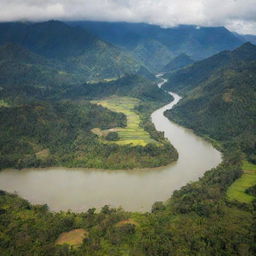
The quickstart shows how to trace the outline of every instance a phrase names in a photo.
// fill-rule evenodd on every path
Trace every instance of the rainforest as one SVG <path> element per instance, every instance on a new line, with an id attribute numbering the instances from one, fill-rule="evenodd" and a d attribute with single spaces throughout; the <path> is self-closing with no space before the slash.
<path id="1" fill-rule="evenodd" d="M 66 19 L 60 20 L 32 21 L 7 20 L 0 22 L 0 255 L 5 256 L 21 256 L 26 255 L 55 256 L 147 256 L 252 256 L 256 254 L 256 56 L 255 36 L 236 33 L 224 27 L 191 25 L 161 26 L 153 23 L 119 22 Z"/>

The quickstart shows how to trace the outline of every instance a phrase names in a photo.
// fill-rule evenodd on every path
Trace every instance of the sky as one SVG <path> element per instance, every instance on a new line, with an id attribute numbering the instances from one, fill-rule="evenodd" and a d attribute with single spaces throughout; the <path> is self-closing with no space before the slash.
<path id="1" fill-rule="evenodd" d="M 37 21 L 42 21 L 51 19 L 66 20 L 88 20 L 111 21 L 143 22 L 147 23 L 160 25 L 164 27 L 172 27 L 181 24 L 186 24 L 202 26 L 224 26 L 233 31 L 244 34 L 256 34 L 256 0 L 0 0 L 0 21 L 18 21 L 22 20 Z"/>

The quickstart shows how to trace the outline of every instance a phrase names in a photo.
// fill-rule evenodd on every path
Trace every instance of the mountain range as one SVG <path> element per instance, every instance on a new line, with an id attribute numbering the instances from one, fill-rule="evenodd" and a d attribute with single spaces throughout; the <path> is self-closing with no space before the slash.
<path id="1" fill-rule="evenodd" d="M 100 39 L 96 36 L 82 28 L 78 27 L 72 27 L 60 21 L 47 21 L 49 22 L 33 23 L 0 23 L 0 45 L 4 45 L 7 43 L 11 43 L 16 44 L 38 55 L 46 58 L 58 66 L 60 70 L 75 75 L 77 79 L 84 82 L 92 80 L 109 79 L 119 77 L 127 73 L 135 73 L 144 69 L 144 74 L 146 74 L 146 69 L 137 61 L 127 53 L 115 46 Z"/>
<path id="2" fill-rule="evenodd" d="M 167 71 L 169 63 L 179 61 L 175 58 L 182 56 L 187 55 L 194 60 L 198 60 L 203 59 L 224 50 L 231 50 L 239 46 L 245 42 L 245 38 L 239 37 L 223 27 L 203 27 L 183 25 L 172 28 L 164 28 L 159 26 L 140 23 L 98 22 L 87 21 L 79 22 L 64 22 L 52 20 L 38 23 L 22 22 L 0 23 L 0 46 L 10 43 L 18 45 L 47 60 L 54 63 L 50 65 L 59 70 L 62 74 L 66 73 L 72 76 L 75 82 L 96 81 L 103 79 L 111 79 L 120 77 L 126 74 L 132 74 L 137 73 L 153 80 L 152 73 Z"/>
<path id="3" fill-rule="evenodd" d="M 162 68 L 168 64 L 171 59 L 176 57 L 181 54 L 185 53 L 193 59 L 197 60 L 205 58 L 224 50 L 233 49 L 241 45 L 244 41 L 236 36 L 224 27 L 202 27 L 186 25 L 182 25 L 171 28 L 165 28 L 155 25 L 140 23 L 108 22 L 100 22 L 84 21 L 82 22 L 74 22 L 68 23 L 74 26 L 80 26 L 102 38 L 108 42 L 118 46 L 130 52 L 135 58 L 143 63 L 152 71 L 161 71 Z"/>
<path id="4" fill-rule="evenodd" d="M 255 121 L 256 113 L 256 107 L 255 103 L 256 93 L 256 46 L 250 43 L 246 43 L 234 51 L 225 51 L 220 53 L 205 60 L 200 61 L 178 71 L 167 74 L 169 81 L 165 86 L 165 89 L 174 91 L 183 94 L 184 98 L 177 106 L 174 110 L 165 112 L 168 117 L 188 127 L 193 129 L 202 135 L 224 142 L 225 147 L 231 150 L 241 150 L 247 155 L 250 161 L 256 161 L 256 125 Z"/>

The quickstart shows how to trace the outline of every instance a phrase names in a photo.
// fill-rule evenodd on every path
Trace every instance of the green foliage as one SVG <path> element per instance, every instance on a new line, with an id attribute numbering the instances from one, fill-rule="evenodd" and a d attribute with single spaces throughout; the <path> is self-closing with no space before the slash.
<path id="1" fill-rule="evenodd" d="M 23 66 L 20 72 L 29 75 L 26 68 L 43 77 L 51 77 L 44 74 L 44 70 L 54 74 L 59 79 L 65 80 L 66 79 L 83 82 L 93 80 L 97 80 L 107 78 L 117 78 L 127 73 L 135 73 L 139 72 L 143 66 L 137 61 L 124 51 L 98 38 L 92 33 L 78 27 L 72 27 L 60 21 L 50 21 L 39 23 L 0 23 L 0 46 L 10 42 L 21 46 L 40 56 L 45 58 L 48 62 L 46 67 L 42 67 L 34 66 L 31 67 Z M 48 68 L 55 64 L 61 73 L 57 74 Z M 5 63 L 7 70 L 11 70 L 14 63 Z M 150 72 L 145 69 L 144 75 L 151 76 Z M 30 65 L 36 64 L 31 61 L 36 59 L 27 59 Z M 17 57 L 20 57 L 18 53 Z M 47 78 L 53 80 L 53 78 Z"/>
<path id="2" fill-rule="evenodd" d="M 164 28 L 160 26 L 153 25 L 142 23 L 102 22 L 85 21 L 79 22 L 71 22 L 72 25 L 83 27 L 107 41 L 111 43 L 127 50 L 147 67 L 155 72 L 160 72 L 170 61 L 174 57 L 184 53 L 196 60 L 205 58 L 221 51 L 235 48 L 242 44 L 244 40 L 241 40 L 232 33 L 223 27 L 200 27 L 200 30 L 195 26 L 179 26 L 171 28 Z"/>
<path id="3" fill-rule="evenodd" d="M 222 69 L 231 67 L 231 68 L 235 67 L 240 62 L 250 62 L 256 60 L 256 46 L 250 43 L 246 43 L 238 48 L 232 51 L 224 51 L 217 54 L 201 61 L 195 62 L 194 64 L 187 67 L 183 69 L 178 70 L 175 72 L 171 72 L 166 74 L 168 81 L 164 86 L 165 89 L 171 90 L 184 94 L 188 94 L 192 90 L 196 88 L 201 84 L 211 80 L 213 76 L 218 76 L 222 71 Z"/>
<path id="4" fill-rule="evenodd" d="M 189 65 L 194 63 L 194 62 L 188 55 L 184 54 L 181 54 L 179 55 L 173 59 L 163 68 L 163 72 L 172 72 L 178 69 L 184 68 L 185 67 Z"/>
<path id="5" fill-rule="evenodd" d="M 108 133 L 108 134 L 105 138 L 106 140 L 111 141 L 118 141 L 120 139 L 118 133 L 116 132 L 112 132 Z"/>
<path id="6" fill-rule="evenodd" d="M 63 166 L 72 167 L 83 167 L 113 169 L 119 169 L 153 167 L 165 165 L 177 158 L 177 153 L 168 142 L 163 145 L 150 150 L 146 147 L 139 146 L 133 147 L 129 145 L 125 146 L 101 143 L 96 136 L 91 131 L 92 128 L 98 127 L 102 129 L 108 129 L 118 127 L 122 127 L 126 125 L 126 119 L 124 115 L 120 113 L 115 113 L 100 106 L 86 102 L 77 102 L 65 101 L 67 102 L 49 103 L 44 102 L 5 108 L 0 108 L 0 120 L 1 118 L 0 139 L 1 150 L 0 159 L 0 168 L 14 167 L 18 168 L 31 167 Z"/>
<path id="7" fill-rule="evenodd" d="M 157 202 L 152 206 L 152 213 L 129 213 L 119 209 L 113 209 L 106 205 L 97 214 L 93 208 L 83 213 L 62 212 L 58 213 L 49 212 L 46 206 L 34 206 L 16 196 L 0 191 L 0 233 L 1 237 L 0 244 L 0 255 L 68 255 L 95 256 L 110 255 L 123 256 L 128 255 L 132 256 L 199 255 L 207 256 L 220 255 L 246 255 L 251 256 L 255 255 L 255 230 L 256 224 L 254 216 L 256 208 L 228 203 L 225 199 L 226 189 L 241 173 L 239 161 L 234 161 L 234 157 L 226 156 L 224 162 L 218 167 L 207 172 L 205 176 L 197 182 L 186 185 L 180 190 L 175 192 L 173 196 L 167 203 Z M 55 246 L 58 236 L 64 232 L 68 232 L 75 229 L 83 229 L 88 232 L 88 236 L 79 247 Z"/>
<path id="8" fill-rule="evenodd" d="M 218 64 L 214 61 L 225 54 L 230 57 L 225 57 L 218 67 L 224 62 L 229 62 L 229 65 L 218 70 L 212 69 L 208 70 L 210 65 L 205 68 L 207 70 L 207 78 L 204 74 L 203 67 L 203 62 L 197 63 L 186 69 L 180 71 L 188 75 L 192 69 L 196 69 L 199 80 L 191 76 L 178 85 L 178 90 L 184 91 L 187 96 L 184 99 L 174 110 L 165 112 L 168 117 L 194 130 L 202 135 L 210 137 L 223 143 L 225 148 L 233 151 L 239 150 L 245 153 L 247 158 L 251 161 L 255 161 L 256 139 L 256 124 L 255 126 L 256 106 L 255 102 L 256 94 L 256 86 L 255 82 L 256 76 L 256 61 L 243 61 L 247 59 L 256 59 L 256 47 L 250 44 L 246 44 L 240 48 L 230 53 L 222 53 L 207 60 L 207 63 L 211 63 Z M 202 75 L 201 77 L 198 70 L 202 70 Z"/>
<path id="9" fill-rule="evenodd" d="M 106 82 L 93 83 L 89 83 L 81 85 L 76 85 L 68 88 L 56 94 L 56 98 L 67 98 L 76 99 L 81 97 L 86 99 L 105 98 L 109 96 L 115 95 L 120 96 L 127 96 L 140 99 L 144 102 L 154 102 L 160 104 L 168 103 L 172 98 L 167 94 L 161 90 L 152 82 L 140 76 L 136 75 L 125 75 L 125 76 L 117 80 Z"/>
<path id="10" fill-rule="evenodd" d="M 256 192 L 255 194 L 256 180 L 256 165 L 254 165 L 246 161 L 244 161 L 242 166 L 243 172 L 243 174 L 240 179 L 236 180 L 229 188 L 227 192 L 227 195 L 228 199 L 232 200 L 236 200 L 242 203 L 249 203 L 255 200 Z"/>

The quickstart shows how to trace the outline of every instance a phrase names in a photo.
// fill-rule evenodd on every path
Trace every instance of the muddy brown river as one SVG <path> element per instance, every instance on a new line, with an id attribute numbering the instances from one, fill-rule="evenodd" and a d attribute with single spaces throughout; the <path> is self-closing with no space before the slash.
<path id="1" fill-rule="evenodd" d="M 104 170 L 56 168 L 36 169 L 24 169 L 21 171 L 9 169 L 0 172 L 0 189 L 10 192 L 17 192 L 17 194 L 35 204 L 47 204 L 52 211 L 66 210 L 70 209 L 75 212 L 81 212 L 93 207 L 100 208 L 107 204 L 113 207 L 120 207 L 130 211 L 150 211 L 152 204 L 156 201 L 165 201 L 172 195 L 173 191 L 179 189 L 188 182 L 195 181 L 204 174 L 204 172 L 218 165 L 221 161 L 221 153 L 216 150 L 211 144 L 194 134 L 192 131 L 182 127 L 168 120 L 163 114 L 165 110 L 170 109 L 181 99 L 176 93 L 170 93 L 174 96 L 174 101 L 167 105 L 159 109 L 152 114 L 152 120 L 157 130 L 164 132 L 166 138 L 172 143 L 179 153 L 179 158 L 177 162 L 165 167 L 155 169 L 133 170 L 114 170 L 112 171 Z M 159 85 L 160 86 L 164 83 L 164 79 Z"/>

